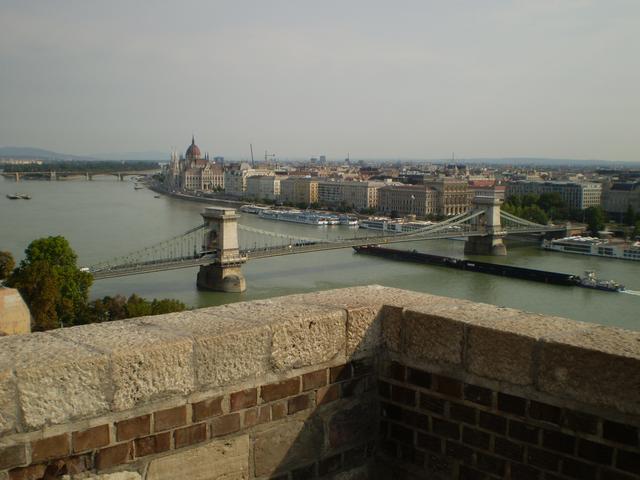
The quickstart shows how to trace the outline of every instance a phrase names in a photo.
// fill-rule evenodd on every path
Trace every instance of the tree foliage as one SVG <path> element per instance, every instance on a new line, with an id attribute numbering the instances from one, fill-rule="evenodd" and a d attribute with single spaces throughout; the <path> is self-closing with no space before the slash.
<path id="1" fill-rule="evenodd" d="M 120 295 L 112 296 L 106 296 L 100 299 L 89 302 L 84 319 L 84 323 L 92 323 L 123 319 L 149 315 L 156 315 L 186 310 L 186 305 L 178 300 L 168 299 L 155 299 L 149 301 L 133 293 L 128 299 Z"/>
<path id="2" fill-rule="evenodd" d="M 605 225 L 606 218 L 604 210 L 599 206 L 593 206 L 585 209 L 584 213 L 585 221 L 588 226 L 588 230 L 593 234 L 597 234 L 597 232 L 603 230 Z"/>
<path id="3" fill-rule="evenodd" d="M 60 326 L 68 326 L 79 322 L 87 301 L 89 289 L 92 283 L 92 277 L 89 273 L 81 271 L 76 265 L 77 257 L 66 239 L 60 236 L 36 239 L 25 249 L 25 257 L 11 275 L 8 280 L 8 285 L 19 289 L 30 309 L 34 322 L 34 330 L 44 330 Z"/>
<path id="4" fill-rule="evenodd" d="M 11 253 L 7 251 L 0 251 L 0 280 L 7 278 L 10 276 L 15 267 L 15 261 Z"/>
<path id="5" fill-rule="evenodd" d="M 624 224 L 629 226 L 633 226 L 635 225 L 637 220 L 640 220 L 633 207 L 631 204 L 629 204 L 627 210 L 624 215 L 623 220 Z"/>

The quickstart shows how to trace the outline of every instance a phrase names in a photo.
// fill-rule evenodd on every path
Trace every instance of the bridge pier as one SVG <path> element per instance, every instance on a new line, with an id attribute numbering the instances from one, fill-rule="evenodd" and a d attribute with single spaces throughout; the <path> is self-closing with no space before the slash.
<path id="1" fill-rule="evenodd" d="M 477 209 L 484 209 L 484 216 L 475 217 L 472 221 L 477 229 L 483 227 L 487 232 L 487 234 L 479 237 L 468 237 L 465 243 L 464 253 L 470 255 L 488 255 L 503 256 L 507 255 L 507 250 L 503 240 L 505 233 L 502 228 L 501 221 L 500 206 L 503 202 L 494 190 L 491 194 L 487 194 L 475 197 L 473 201 Z"/>
<path id="2" fill-rule="evenodd" d="M 501 235 L 488 235 L 480 237 L 469 237 L 465 243 L 464 251 L 465 255 L 486 255 L 503 256 L 507 255 L 507 249 L 503 242 L 503 239 Z"/>
<path id="3" fill-rule="evenodd" d="M 238 240 L 237 216 L 235 210 L 222 207 L 207 207 L 202 213 L 206 228 L 203 250 L 214 257 L 211 264 L 201 266 L 197 276 L 197 287 L 203 290 L 220 291 L 230 293 L 239 293 L 246 290 L 246 281 L 241 270 L 242 265 L 248 259 L 240 254 Z"/>

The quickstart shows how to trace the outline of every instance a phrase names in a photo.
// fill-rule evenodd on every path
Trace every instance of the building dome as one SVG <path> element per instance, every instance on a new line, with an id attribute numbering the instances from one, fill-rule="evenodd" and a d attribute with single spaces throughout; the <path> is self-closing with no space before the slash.
<path id="1" fill-rule="evenodd" d="M 195 143 L 194 137 L 192 135 L 192 142 L 189 146 L 186 152 L 186 158 L 191 159 L 199 159 L 201 156 L 201 152 L 199 148 Z"/>

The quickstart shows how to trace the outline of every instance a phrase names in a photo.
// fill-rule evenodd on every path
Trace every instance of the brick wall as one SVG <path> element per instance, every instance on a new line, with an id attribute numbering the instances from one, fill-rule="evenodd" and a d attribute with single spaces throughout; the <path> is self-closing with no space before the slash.
<path id="1" fill-rule="evenodd" d="M 639 430 L 637 426 L 563 406 L 561 402 L 548 403 L 525 398 L 425 370 L 406 366 L 396 362 L 388 362 L 382 370 L 378 384 L 380 400 L 380 427 L 379 460 L 388 467 L 387 478 L 500 479 L 528 479 L 628 480 L 640 478 Z"/>
<path id="2" fill-rule="evenodd" d="M 553 480 L 563 479 L 628 480 L 640 478 L 640 334 L 474 303 L 373 286 L 299 295 L 0 339 L 0 480 L 33 479 L 127 471 L 146 479 L 301 479 L 346 480 L 422 478 L 449 479 L 499 478 Z"/>

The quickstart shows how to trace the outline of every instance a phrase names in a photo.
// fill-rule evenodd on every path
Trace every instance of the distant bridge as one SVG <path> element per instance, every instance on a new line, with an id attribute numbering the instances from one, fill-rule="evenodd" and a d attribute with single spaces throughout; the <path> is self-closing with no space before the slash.
<path id="1" fill-rule="evenodd" d="M 227 291 L 244 291 L 244 280 L 239 267 L 248 260 L 339 249 L 371 244 L 409 242 L 423 240 L 466 238 L 465 253 L 505 255 L 506 249 L 502 241 L 505 236 L 519 234 L 539 234 L 551 232 L 564 232 L 566 227 L 542 225 L 519 218 L 500 209 L 501 201 L 493 197 L 476 197 L 474 210 L 409 232 L 381 232 L 367 231 L 366 235 L 356 235 L 331 239 L 295 236 L 259 229 L 237 224 L 237 216 L 233 209 L 210 207 L 203 212 L 205 223 L 190 229 L 182 234 L 123 256 L 91 266 L 89 270 L 96 279 L 109 278 L 199 266 L 198 285 L 202 288 Z"/>
<path id="2" fill-rule="evenodd" d="M 18 181 L 23 178 L 41 177 L 50 180 L 54 180 L 72 178 L 83 178 L 87 180 L 93 180 L 93 176 L 116 176 L 122 182 L 126 176 L 135 176 L 153 173 L 159 169 L 133 170 L 122 171 L 114 169 L 106 170 L 89 170 L 67 171 L 24 171 L 2 172 L 0 174 L 7 178 L 12 178 Z"/>

